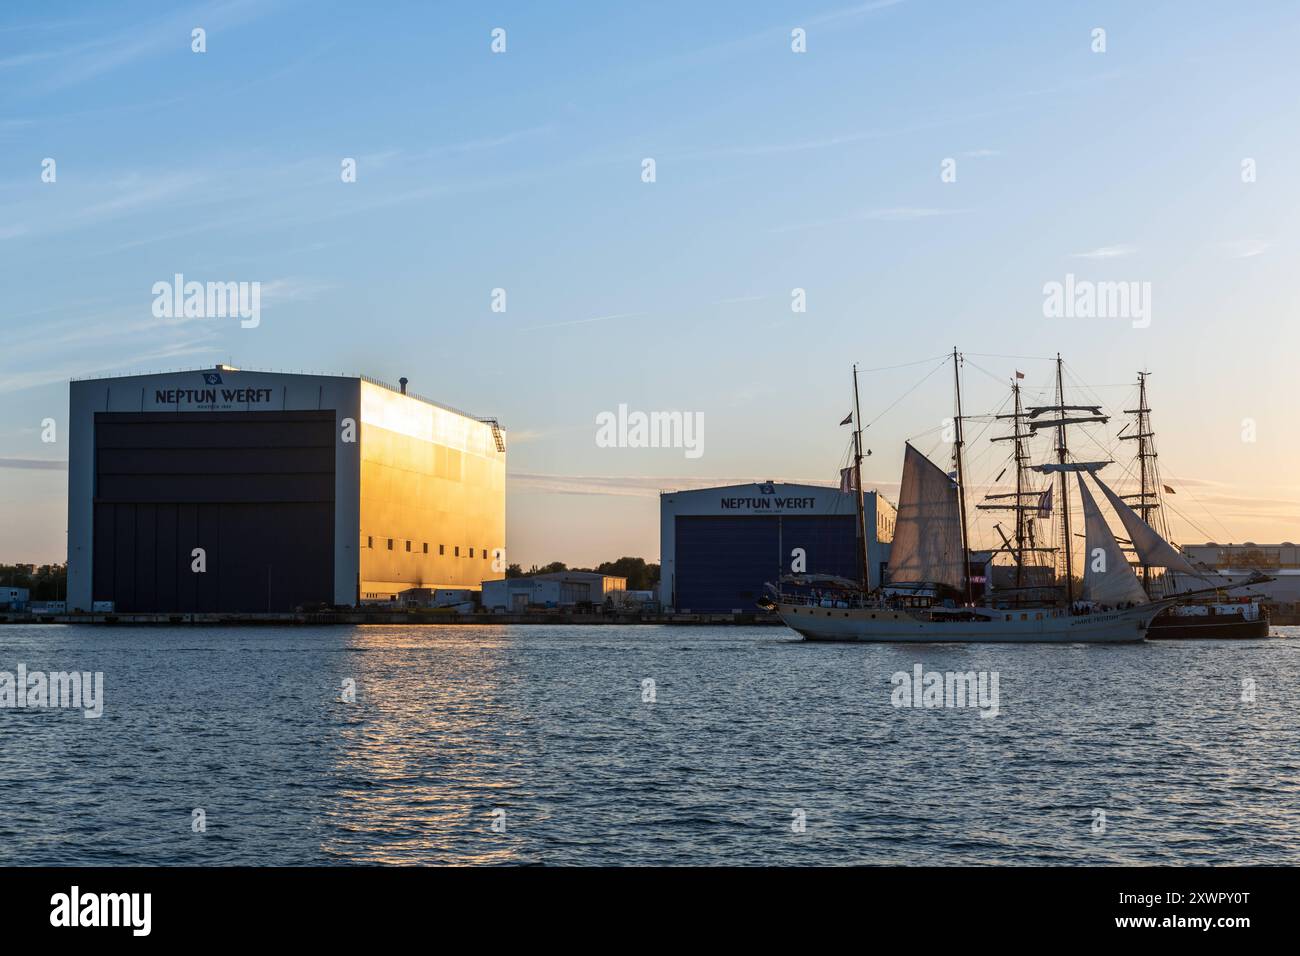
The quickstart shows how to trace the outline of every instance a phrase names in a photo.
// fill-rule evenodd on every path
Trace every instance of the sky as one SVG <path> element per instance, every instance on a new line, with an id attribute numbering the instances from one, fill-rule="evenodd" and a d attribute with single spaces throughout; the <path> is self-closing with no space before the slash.
<path id="1" fill-rule="evenodd" d="M 0 18 L 0 561 L 59 562 L 66 556 L 66 425 L 69 378 L 233 364 L 248 368 L 408 377 L 413 391 L 502 422 L 509 432 L 507 514 L 510 561 L 586 565 L 628 554 L 658 559 L 658 491 L 758 480 L 833 481 L 845 457 L 854 362 L 860 364 L 868 485 L 895 494 L 906 439 L 943 464 L 942 420 L 952 414 L 950 350 L 960 348 L 972 490 L 995 477 L 1008 450 L 984 440 L 1018 370 L 1030 404 L 1046 399 L 1057 352 L 1065 358 L 1069 397 L 1103 402 L 1117 417 L 1080 438 L 1079 455 L 1115 455 L 1108 477 L 1123 483 L 1134 449 L 1116 439 L 1145 368 L 1176 542 L 1300 540 L 1300 445 L 1294 420 L 1300 134 L 1294 118 L 1300 7 L 1288 2 L 828 2 L 314 4 L 295 0 L 112 4 L 9 1 Z M 192 280 L 261 282 L 262 321 L 155 319 L 152 286 L 179 273 Z M 620 408 L 696 415 L 704 424 L 698 456 L 679 448 L 602 447 L 596 418 Z M 1135 297 L 1122 315 L 1050 314 L 1045 287 L 1067 281 L 1132 283 Z"/>

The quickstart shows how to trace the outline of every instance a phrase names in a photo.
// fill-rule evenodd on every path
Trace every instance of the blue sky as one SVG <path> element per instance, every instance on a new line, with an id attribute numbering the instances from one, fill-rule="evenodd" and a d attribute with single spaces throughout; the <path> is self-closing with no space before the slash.
<path id="1" fill-rule="evenodd" d="M 62 560 L 66 522 L 65 446 L 40 442 L 41 419 L 65 421 L 68 377 L 213 365 L 369 374 L 505 423 L 510 430 L 509 544 L 513 561 L 587 563 L 624 554 L 657 555 L 657 490 L 728 479 L 832 479 L 845 449 L 851 362 L 870 368 L 920 362 L 956 346 L 967 352 L 967 411 L 992 411 L 1017 366 L 1031 394 L 1046 385 L 1055 352 L 1105 401 L 1126 409 L 1136 369 L 1149 368 L 1163 467 L 1180 482 L 1181 540 L 1280 540 L 1300 537 L 1300 487 L 1291 383 L 1299 341 L 1294 266 L 1300 148 L 1294 117 L 1300 9 L 1289 3 L 892 3 L 328 4 L 239 0 L 196 5 L 7 2 L 0 17 L 0 560 Z M 151 286 L 181 271 L 190 279 L 263 283 L 263 319 L 255 330 L 221 319 L 177 323 L 153 318 Z M 872 425 L 868 479 L 888 492 L 896 482 L 905 437 L 942 459 L 931 436 L 952 400 L 941 374 Z M 1116 319 L 1045 319 L 1042 286 L 1065 277 L 1152 283 L 1151 327 Z M 618 407 L 702 413 L 706 451 L 597 448 L 594 416 Z M 913 365 L 863 376 L 864 418 L 876 418 L 931 368 Z M 192 28 L 207 29 L 207 53 L 191 53 Z M 343 158 L 357 159 L 357 183 L 340 182 Z M 791 289 L 806 289 L 807 313 L 791 312 Z M 794 27 L 807 30 L 807 53 L 790 51 Z M 507 290 L 507 312 L 491 311 L 492 289 Z M 44 158 L 56 159 L 57 182 L 40 181 Z M 506 29 L 506 53 L 490 52 L 495 27 Z M 1241 181 L 1244 158 L 1256 160 L 1257 181 Z M 656 182 L 641 181 L 644 158 L 656 160 Z M 956 182 L 941 180 L 943 160 L 956 160 Z M 1001 450 L 972 457 L 994 472 Z M 1106 52 L 1092 52 L 1096 27 L 1106 29 Z M 1247 417 L 1259 438 L 1240 440 Z"/>

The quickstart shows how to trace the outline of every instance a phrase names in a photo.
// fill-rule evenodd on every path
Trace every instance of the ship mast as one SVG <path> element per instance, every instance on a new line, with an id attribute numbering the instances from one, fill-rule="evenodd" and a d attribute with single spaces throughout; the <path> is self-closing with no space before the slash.
<path id="1" fill-rule="evenodd" d="M 1028 457 L 1024 450 L 1023 436 L 1021 430 L 1023 411 L 1020 387 L 1018 381 L 1013 380 L 1014 413 L 1013 424 L 1014 452 L 1016 475 L 1015 545 L 1016 549 L 1016 589 L 1022 588 L 1024 553 L 1025 519 L 1023 504 L 1024 488 L 1024 467 Z"/>
<path id="2" fill-rule="evenodd" d="M 1061 467 L 1060 504 L 1062 519 L 1062 549 L 1064 553 L 1065 571 L 1066 605 L 1072 604 L 1074 599 L 1072 571 L 1072 558 L 1073 544 L 1070 525 L 1068 471 Z M 1062 364 L 1061 356 L 1057 352 L 1056 363 L 1056 397 L 1060 415 L 1057 431 L 1057 442 L 1058 464 L 1064 466 L 1067 462 L 1068 451 L 1066 435 Z"/>
<path id="3" fill-rule="evenodd" d="M 1071 405 L 1065 403 L 1063 376 L 1063 362 L 1058 352 L 1056 359 L 1055 405 L 1031 407 L 1028 412 L 1030 430 L 1035 433 L 1040 429 L 1053 427 L 1056 431 L 1056 463 L 1033 466 L 1034 471 L 1060 474 L 1061 550 L 1064 554 L 1065 595 L 1067 605 L 1074 602 L 1073 572 L 1073 546 L 1070 517 L 1069 476 L 1072 472 L 1093 471 L 1110 463 L 1106 461 L 1070 463 L 1067 436 L 1067 425 L 1106 423 L 1109 419 L 1098 405 Z M 1056 413 L 1056 417 L 1041 419 L 1037 417 L 1048 412 Z"/>
<path id="4" fill-rule="evenodd" d="M 1148 470 L 1147 466 L 1148 448 L 1148 433 L 1149 409 L 1147 405 L 1145 377 L 1147 373 L 1141 372 L 1139 376 L 1139 386 L 1138 433 L 1137 438 L 1139 451 L 1138 453 L 1141 477 L 1141 492 L 1142 498 L 1139 503 L 1138 510 L 1142 518 L 1150 524 L 1148 497 Z M 1149 594 L 1150 566 L 1143 562 L 1141 566 L 1143 587 Z"/>
<path id="5" fill-rule="evenodd" d="M 1140 474 L 1140 494 L 1136 496 L 1122 496 L 1127 499 L 1137 498 L 1134 508 L 1148 525 L 1155 526 L 1150 513 L 1159 507 L 1159 491 L 1154 461 L 1156 454 L 1153 441 L 1154 434 L 1150 426 L 1150 409 L 1147 398 L 1146 381 L 1149 372 L 1138 372 L 1139 398 L 1138 408 L 1124 411 L 1136 416 L 1137 433 L 1133 435 L 1121 435 L 1119 440 L 1135 440 L 1139 443 L 1137 456 Z M 1143 588 L 1150 596 L 1151 567 L 1143 562 L 1141 566 Z"/>
<path id="6" fill-rule="evenodd" d="M 960 380 L 960 358 L 955 346 L 953 352 L 955 392 L 956 398 L 955 439 L 955 453 L 959 499 L 963 571 L 968 604 L 973 605 L 973 587 L 970 576 L 970 551 L 967 520 L 966 497 L 966 489 L 963 466 L 963 422 Z"/>
<path id="7" fill-rule="evenodd" d="M 1033 436 L 1033 430 L 1026 430 L 1026 418 L 1019 382 L 1014 377 L 1011 382 L 1013 395 L 1013 413 L 995 415 L 998 420 L 1011 420 L 1013 429 L 1010 434 L 991 437 L 990 442 L 1012 441 L 1014 449 L 1012 459 L 1016 474 L 1014 493 L 998 493 L 985 495 L 987 503 L 976 505 L 979 510 L 1013 510 L 1016 514 L 1014 538 L 1009 542 L 1003 534 L 1005 550 L 1013 553 L 1016 562 L 1015 586 L 1018 593 L 1025 585 L 1024 569 L 1026 553 L 1032 554 L 1053 549 L 1037 547 L 1029 532 L 1028 511 L 1037 509 L 1038 505 L 1025 502 L 1036 502 L 1039 496 L 1032 488 L 1027 479 L 1030 457 L 1025 441 Z M 1009 504 L 999 503 L 1004 500 L 1011 500 Z M 1002 534 L 1000 525 L 996 525 L 998 532 Z"/>
<path id="8" fill-rule="evenodd" d="M 859 398 L 857 367 L 856 362 L 853 367 L 854 407 L 854 491 L 858 522 L 859 561 L 861 574 L 861 589 L 864 594 L 870 590 L 869 559 L 869 551 L 861 471 L 862 456 L 862 429 Z"/>

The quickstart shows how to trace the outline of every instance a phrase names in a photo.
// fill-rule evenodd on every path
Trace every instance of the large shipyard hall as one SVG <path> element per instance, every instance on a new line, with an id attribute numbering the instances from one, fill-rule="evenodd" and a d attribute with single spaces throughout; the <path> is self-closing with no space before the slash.
<path id="1" fill-rule="evenodd" d="M 111 607 L 122 612 L 286 612 L 313 606 L 354 606 L 366 600 L 386 600 L 410 588 L 477 588 L 504 573 L 506 433 L 494 419 L 479 419 L 414 395 L 368 378 L 252 371 L 219 366 L 195 371 L 74 381 L 70 387 L 69 536 L 68 607 L 77 610 Z"/>

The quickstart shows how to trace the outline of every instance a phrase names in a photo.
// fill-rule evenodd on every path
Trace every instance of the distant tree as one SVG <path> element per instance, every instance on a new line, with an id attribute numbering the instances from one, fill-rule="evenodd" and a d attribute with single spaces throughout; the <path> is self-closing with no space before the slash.
<path id="1" fill-rule="evenodd" d="M 36 566 L 28 564 L 0 564 L 0 584 L 11 587 L 25 588 L 30 590 L 30 600 L 66 600 L 66 586 L 67 568 L 66 564 Z"/>
<path id="2" fill-rule="evenodd" d="M 524 576 L 524 573 L 520 565 L 516 563 L 512 563 L 507 566 L 505 573 L 505 578 L 518 578 Z"/>
<path id="3" fill-rule="evenodd" d="M 602 563 L 594 568 L 569 567 L 563 562 L 556 561 L 540 567 L 535 564 L 527 571 L 528 575 L 569 571 L 598 573 L 626 578 L 628 590 L 653 590 L 657 587 L 660 577 L 660 565 L 656 563 L 648 563 L 642 558 L 625 556 L 615 561 Z M 505 576 L 512 577 L 524 576 L 518 565 L 511 565 L 515 573 L 508 569 Z"/>
<path id="4" fill-rule="evenodd" d="M 628 590 L 652 590 L 658 584 L 660 568 L 658 564 L 648 564 L 643 558 L 626 556 L 614 561 L 600 564 L 596 570 L 601 573 L 613 576 L 626 577 Z"/>

